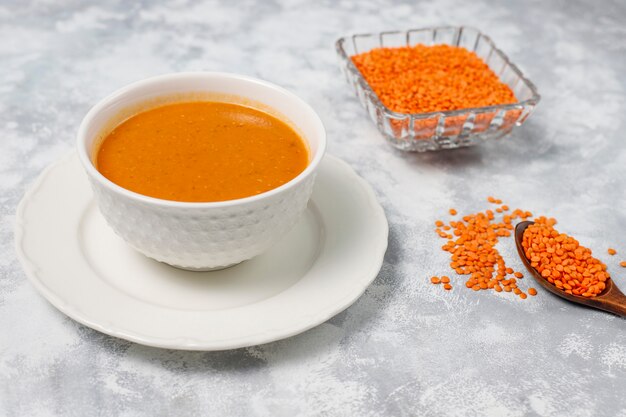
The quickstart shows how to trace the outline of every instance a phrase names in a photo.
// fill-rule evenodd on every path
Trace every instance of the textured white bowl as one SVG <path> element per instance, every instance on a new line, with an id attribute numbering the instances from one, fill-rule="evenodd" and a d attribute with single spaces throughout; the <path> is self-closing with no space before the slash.
<path id="1" fill-rule="evenodd" d="M 250 259 L 266 250 L 294 226 L 304 211 L 311 194 L 316 171 L 325 151 L 326 135 L 321 120 L 311 107 L 292 93 L 275 85 L 248 77 L 224 73 L 203 72 L 199 73 L 179 73 L 155 77 L 126 86 L 105 98 L 93 107 L 82 121 L 78 134 L 78 155 L 91 183 L 99 209 L 110 226 L 131 246 L 147 256 L 180 268 L 195 270 L 219 269 Z M 106 131 L 151 102 L 196 96 L 201 97 L 206 94 L 243 97 L 257 103 L 261 103 L 285 117 L 302 135 L 309 147 L 310 161 L 306 169 L 295 178 L 282 186 L 255 196 L 229 201 L 206 203 L 176 202 L 149 197 L 125 189 L 113 183 L 97 171 L 93 161 L 99 143 Z"/>

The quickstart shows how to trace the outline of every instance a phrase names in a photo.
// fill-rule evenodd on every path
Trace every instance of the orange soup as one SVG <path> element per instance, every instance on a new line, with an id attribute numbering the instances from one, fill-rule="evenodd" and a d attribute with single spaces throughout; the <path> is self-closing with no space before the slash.
<path id="1" fill-rule="evenodd" d="M 162 199 L 189 202 L 212 202 L 236 199 L 255 195 L 278 187 L 294 178 L 304 170 L 308 163 L 308 151 L 303 139 L 286 123 L 263 111 L 237 104 L 219 102 L 200 101 L 171 104 L 145 111 L 127 119 L 104 138 L 97 153 L 96 167 L 105 177 L 124 188 L 144 195 Z"/>

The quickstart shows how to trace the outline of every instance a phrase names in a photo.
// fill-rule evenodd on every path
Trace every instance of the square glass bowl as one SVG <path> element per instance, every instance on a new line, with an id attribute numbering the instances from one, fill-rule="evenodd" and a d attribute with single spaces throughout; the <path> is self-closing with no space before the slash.
<path id="1" fill-rule="evenodd" d="M 439 27 L 404 31 L 383 32 L 376 34 L 361 34 L 340 38 L 336 43 L 336 49 L 341 61 L 341 68 L 349 84 L 353 87 L 358 98 L 379 130 L 390 144 L 401 150 L 418 152 L 457 148 L 474 145 L 483 140 L 499 138 L 511 132 L 513 128 L 522 124 L 532 112 L 541 98 L 536 88 L 494 43 L 491 39 L 476 29 L 465 27 Z M 444 44 L 463 47 L 474 52 L 491 68 L 501 81 L 509 86 L 518 100 L 518 103 L 437 112 L 410 114 L 394 112 L 383 104 L 352 61 L 351 57 L 375 48 L 387 47 L 413 46 L 417 44 L 431 45 Z"/>

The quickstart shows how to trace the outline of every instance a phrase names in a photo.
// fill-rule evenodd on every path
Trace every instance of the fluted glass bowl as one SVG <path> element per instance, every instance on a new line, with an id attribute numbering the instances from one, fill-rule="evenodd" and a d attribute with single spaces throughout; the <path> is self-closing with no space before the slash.
<path id="1" fill-rule="evenodd" d="M 475 29 L 466 27 L 439 27 L 404 31 L 383 32 L 376 34 L 359 34 L 341 38 L 336 43 L 336 49 L 341 61 L 341 68 L 349 84 L 353 87 L 358 98 L 379 130 L 390 144 L 401 150 L 418 152 L 457 148 L 474 145 L 484 140 L 503 137 L 525 121 L 532 112 L 540 99 L 537 89 L 493 42 L 490 38 Z M 412 46 L 418 44 L 430 45 L 445 44 L 463 47 L 474 52 L 487 63 L 501 81 L 509 86 L 517 98 L 518 103 L 437 112 L 410 114 L 394 112 L 383 104 L 352 61 L 351 57 L 378 47 L 389 47 Z"/>

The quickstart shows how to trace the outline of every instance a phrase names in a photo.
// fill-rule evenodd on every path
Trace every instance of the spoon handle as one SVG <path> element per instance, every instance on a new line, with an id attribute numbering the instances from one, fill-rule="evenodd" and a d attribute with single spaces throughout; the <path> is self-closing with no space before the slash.
<path id="1" fill-rule="evenodd" d="M 601 302 L 601 304 L 596 306 L 602 309 L 613 313 L 622 317 L 626 317 L 626 296 L 618 289 L 616 285 L 613 285 L 609 293 L 604 296 Z"/>
<path id="2" fill-rule="evenodd" d="M 620 304 L 613 304 L 605 303 L 602 309 L 611 313 L 618 315 L 618 316 L 626 318 L 626 305 Z"/>

